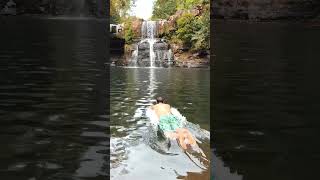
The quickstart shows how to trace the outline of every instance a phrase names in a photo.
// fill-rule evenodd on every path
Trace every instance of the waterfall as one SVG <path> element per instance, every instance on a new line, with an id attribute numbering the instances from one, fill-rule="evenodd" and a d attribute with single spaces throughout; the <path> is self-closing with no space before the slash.
<path id="1" fill-rule="evenodd" d="M 172 51 L 170 48 L 167 53 L 168 64 L 171 64 L 172 60 Z"/>
<path id="2" fill-rule="evenodd" d="M 144 21 L 142 22 L 141 31 L 141 39 L 139 43 L 137 43 L 137 50 L 133 51 L 131 59 L 130 66 L 147 66 L 151 67 L 162 66 L 162 64 L 166 66 L 170 65 L 172 61 L 172 52 L 167 43 L 166 43 L 164 39 L 157 38 L 158 32 L 158 22 L 154 21 Z"/>
<path id="3" fill-rule="evenodd" d="M 136 51 L 135 49 L 132 54 L 131 61 L 130 65 L 134 67 L 137 67 L 138 55 L 138 51 L 139 53 L 138 49 L 139 49 L 137 45 Z"/>
<path id="4" fill-rule="evenodd" d="M 149 44 L 150 48 L 149 52 L 150 54 L 150 67 L 154 67 L 155 55 L 154 48 L 153 44 L 154 45 L 155 40 L 153 39 L 148 39 Z"/>
<path id="5" fill-rule="evenodd" d="M 154 39 L 157 34 L 157 26 L 156 21 L 143 21 L 141 29 L 142 37 L 142 39 Z"/>
<path id="6" fill-rule="evenodd" d="M 155 55 L 154 48 L 154 44 L 156 40 L 155 39 L 157 29 L 156 22 L 154 21 L 144 21 L 142 25 L 142 29 L 141 30 L 142 34 L 142 38 L 146 38 L 149 44 L 149 51 L 150 67 L 154 67 Z"/>

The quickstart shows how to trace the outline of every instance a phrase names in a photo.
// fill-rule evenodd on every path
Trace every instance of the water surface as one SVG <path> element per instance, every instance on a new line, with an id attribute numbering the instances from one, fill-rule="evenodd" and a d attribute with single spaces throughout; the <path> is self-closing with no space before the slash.
<path id="1" fill-rule="evenodd" d="M 220 22 L 215 23 L 215 61 L 213 87 L 214 91 L 213 104 L 214 108 L 213 115 L 214 128 L 213 143 L 215 155 L 219 158 L 227 169 L 219 168 L 213 170 L 217 179 L 269 180 L 274 179 L 288 180 L 301 179 L 313 179 L 318 170 L 320 157 L 320 147 L 319 98 L 320 87 L 318 82 L 319 72 L 320 46 L 316 43 L 320 42 L 320 28 L 309 23 L 258 23 Z"/>
<path id="2" fill-rule="evenodd" d="M 109 142 L 107 134 L 108 106 L 107 92 L 108 93 L 106 70 L 104 65 L 106 52 L 105 30 L 106 24 L 105 20 L 87 19 L 53 19 L 22 17 L 0 17 L 0 126 L 0 175 L 1 179 L 19 180 L 24 179 L 96 179 L 107 178 L 109 170 L 108 155 Z"/>
<path id="3" fill-rule="evenodd" d="M 179 110 L 187 119 L 195 129 L 194 133 L 198 135 L 202 143 L 200 145 L 203 149 L 209 160 L 210 158 L 210 146 L 209 137 L 210 117 L 209 112 L 210 106 L 209 102 L 210 96 L 210 71 L 206 69 L 155 68 L 133 68 L 111 67 L 111 74 L 111 120 L 110 124 L 111 132 L 111 179 L 152 179 L 156 180 L 169 179 L 210 179 L 209 163 L 207 161 L 207 166 L 196 166 L 200 164 L 196 157 L 193 162 L 186 154 L 182 153 L 180 148 L 173 144 L 169 151 L 166 151 L 166 144 L 157 138 L 156 139 L 145 113 L 146 108 L 151 105 L 154 100 L 157 96 L 165 97 L 171 105 Z M 171 153 L 176 155 L 165 154 Z"/>

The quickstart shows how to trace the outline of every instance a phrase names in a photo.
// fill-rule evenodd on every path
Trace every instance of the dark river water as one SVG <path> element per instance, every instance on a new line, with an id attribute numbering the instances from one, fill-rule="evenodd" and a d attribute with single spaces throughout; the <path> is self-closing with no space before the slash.
<path id="1" fill-rule="evenodd" d="M 103 20 L 62 18 L 54 19 L 0 17 L 0 141 L 0 175 L 1 179 L 19 180 L 24 179 L 34 180 L 39 179 L 104 179 L 109 173 L 109 140 L 107 134 L 107 124 L 109 111 L 107 95 L 108 89 L 106 68 L 104 64 L 106 60 L 106 38 L 105 28 L 107 23 Z"/>
<path id="2" fill-rule="evenodd" d="M 210 135 L 209 131 L 210 127 L 210 70 L 206 69 L 157 68 L 133 68 L 111 67 L 111 91 L 110 95 L 111 119 L 110 123 L 111 133 L 110 152 L 111 150 L 111 179 L 119 180 L 130 179 L 151 179 L 155 180 L 172 179 L 188 179 L 201 180 L 210 179 Z M 191 159 L 178 148 L 172 146 L 168 152 L 176 153 L 173 155 L 165 154 L 166 149 L 162 147 L 151 128 L 150 120 L 146 116 L 145 110 L 154 100 L 158 96 L 165 97 L 170 104 L 179 110 L 181 114 L 185 116 L 190 123 L 188 127 L 190 130 L 200 141 L 199 145 L 203 150 L 209 160 L 199 164 L 201 158 L 196 156 Z"/>
<path id="3" fill-rule="evenodd" d="M 215 30 L 214 35 L 215 66 L 213 70 L 214 79 L 212 87 L 214 91 L 213 98 L 213 132 L 214 162 L 213 173 L 217 180 L 271 180 L 318 179 L 317 175 L 320 159 L 320 145 L 319 96 L 320 88 L 319 83 L 320 47 L 318 43 L 320 39 L 320 27 L 312 25 L 312 23 L 258 23 L 220 22 L 216 21 L 214 26 Z"/>

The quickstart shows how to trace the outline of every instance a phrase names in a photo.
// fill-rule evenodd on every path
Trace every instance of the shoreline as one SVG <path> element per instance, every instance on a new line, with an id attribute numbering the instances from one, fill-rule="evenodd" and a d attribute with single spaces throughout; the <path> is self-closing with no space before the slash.
<path id="1" fill-rule="evenodd" d="M 116 65 L 112 63 L 105 63 L 105 65 L 109 65 L 111 67 L 117 67 L 132 68 L 175 68 L 180 69 L 178 68 L 189 69 L 206 69 L 210 70 L 211 69 L 210 65 L 198 66 L 180 66 L 174 65 L 167 67 L 142 67 L 144 66 L 138 67 L 133 67 L 126 65 Z"/>
<path id="2" fill-rule="evenodd" d="M 165 68 L 193 68 L 206 69 L 210 69 L 211 65 L 210 64 L 210 60 L 209 63 L 192 63 L 185 61 L 186 62 L 179 61 L 175 61 L 175 63 L 171 65 L 168 65 L 168 67 L 162 67 Z M 123 67 L 130 67 L 125 59 L 124 55 L 114 54 L 110 56 L 110 62 L 104 64 L 109 64 L 110 66 Z M 140 68 L 144 68 L 143 66 Z M 146 68 L 148 68 L 147 66 Z"/>

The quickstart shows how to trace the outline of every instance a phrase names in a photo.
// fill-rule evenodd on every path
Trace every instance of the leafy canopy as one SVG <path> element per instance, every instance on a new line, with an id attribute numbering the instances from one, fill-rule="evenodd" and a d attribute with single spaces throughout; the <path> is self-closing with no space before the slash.
<path id="1" fill-rule="evenodd" d="M 126 16 L 130 8 L 134 5 L 135 1 L 136 0 L 110 0 L 110 11 L 111 23 L 121 23 L 122 19 L 122 18 Z"/>
<path id="2" fill-rule="evenodd" d="M 183 44 L 184 46 L 192 48 L 192 50 L 201 50 L 210 48 L 209 44 L 210 34 L 210 0 L 156 0 L 154 6 L 153 15 L 153 19 L 168 19 L 171 15 L 175 14 L 178 10 L 182 10 L 183 14 L 176 19 L 176 27 L 172 28 L 165 26 L 163 27 L 164 31 L 160 36 L 168 39 L 174 43 Z M 201 14 L 198 16 L 196 16 L 189 11 L 199 5 L 202 7 Z"/>
<path id="3" fill-rule="evenodd" d="M 154 20 L 159 19 L 165 19 L 170 18 L 168 17 L 172 15 L 176 12 L 177 6 L 177 0 L 157 0 L 154 2 L 152 19 Z"/>

